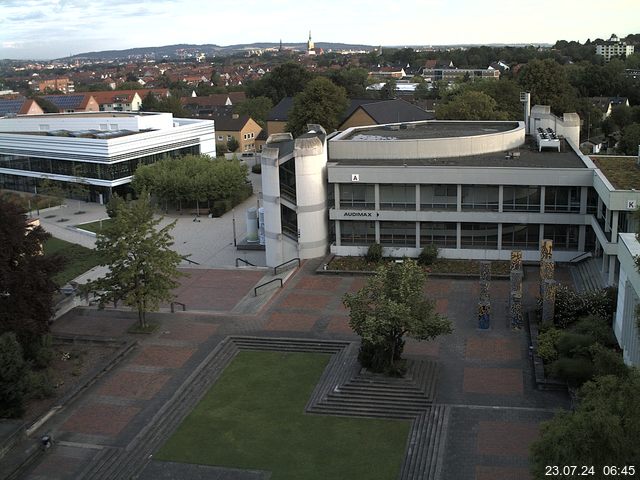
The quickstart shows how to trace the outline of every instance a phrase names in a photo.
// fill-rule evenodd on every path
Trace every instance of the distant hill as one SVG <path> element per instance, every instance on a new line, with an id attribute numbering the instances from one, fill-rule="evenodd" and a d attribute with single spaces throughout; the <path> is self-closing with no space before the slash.
<path id="1" fill-rule="evenodd" d="M 258 49 L 275 48 L 279 46 L 279 42 L 257 42 L 257 43 L 222 46 L 211 44 L 198 45 L 194 44 L 181 44 L 153 47 L 142 47 L 120 50 L 111 50 L 81 53 L 64 59 L 71 59 L 111 60 L 133 58 L 176 58 L 185 53 L 192 53 L 199 52 L 208 55 L 229 55 L 248 50 Z M 324 50 L 371 50 L 376 47 L 367 45 L 321 42 L 316 42 L 315 46 Z M 306 49 L 306 43 L 282 43 L 283 48 L 302 50 Z"/>

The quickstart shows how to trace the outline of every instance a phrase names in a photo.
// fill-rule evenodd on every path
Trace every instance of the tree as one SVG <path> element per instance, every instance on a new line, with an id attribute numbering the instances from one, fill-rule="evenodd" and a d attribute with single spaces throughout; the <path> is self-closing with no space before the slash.
<path id="1" fill-rule="evenodd" d="M 269 111 L 273 108 L 273 103 L 270 98 L 262 96 L 253 98 L 249 98 L 234 107 L 234 111 L 240 115 L 247 115 L 259 124 L 264 129 L 266 125 L 266 121 Z"/>
<path id="2" fill-rule="evenodd" d="M 339 69 L 331 74 L 330 79 L 337 85 L 346 89 L 345 90 L 348 98 L 362 98 L 367 96 L 366 88 L 368 83 L 368 73 L 366 69 L 357 67 L 350 67 L 345 69 Z"/>
<path id="3" fill-rule="evenodd" d="M 496 110 L 497 103 L 488 95 L 482 92 L 474 91 L 465 91 L 455 96 L 447 103 L 438 105 L 436 109 L 436 117 L 440 120 L 508 120 L 508 114 Z"/>
<path id="4" fill-rule="evenodd" d="M 302 66 L 292 62 L 288 62 L 273 69 L 273 71 L 266 74 L 259 80 L 248 85 L 247 90 L 248 97 L 254 97 L 265 96 L 270 98 L 275 105 L 285 97 L 292 97 L 299 93 L 304 89 L 308 82 L 314 78 L 314 75 Z"/>
<path id="5" fill-rule="evenodd" d="M 159 101 L 155 94 L 150 91 L 143 99 L 140 108 L 141 111 L 145 111 L 152 112 L 158 111 L 159 105 Z"/>
<path id="6" fill-rule="evenodd" d="M 622 130 L 622 135 L 618 147 L 619 152 L 626 155 L 637 155 L 640 144 L 640 123 L 635 123 L 630 125 L 629 125 Z"/>
<path id="7" fill-rule="evenodd" d="M 103 277 L 89 283 L 88 289 L 97 293 L 101 305 L 111 301 L 115 302 L 122 301 L 127 305 L 137 310 L 140 328 L 147 328 L 146 313 L 157 310 L 161 302 L 169 302 L 174 298 L 172 290 L 178 286 L 176 278 L 183 275 L 177 268 L 183 258 L 171 248 L 173 241 L 170 232 L 175 225 L 175 221 L 162 228 L 158 228 L 162 218 L 155 219 L 147 193 L 143 192 L 140 199 L 118 206 L 115 219 L 98 234 L 96 248 L 103 258 L 103 264 L 109 267 L 108 273 Z"/>
<path id="8" fill-rule="evenodd" d="M 393 78 L 389 78 L 380 90 L 380 99 L 395 99 L 397 96 L 396 88 L 397 86 L 397 81 Z"/>
<path id="9" fill-rule="evenodd" d="M 227 142 L 227 148 L 229 152 L 236 152 L 240 146 L 238 140 L 234 137 L 232 136 Z"/>
<path id="10" fill-rule="evenodd" d="M 5 418 L 20 417 L 24 412 L 24 401 L 28 387 L 27 383 L 28 373 L 28 368 L 23 356 L 23 351 L 21 346 L 13 332 L 6 332 L 0 336 L 0 418 Z"/>
<path id="11" fill-rule="evenodd" d="M 523 67 L 518 79 L 523 88 L 531 93 L 532 104 L 549 105 L 554 113 L 560 114 L 574 110 L 575 108 L 572 103 L 575 101 L 575 95 L 562 66 L 552 59 L 539 60 L 533 60 Z"/>
<path id="12" fill-rule="evenodd" d="M 633 368 L 627 375 L 619 376 L 610 375 L 596 378 L 593 382 L 587 382 L 579 392 L 580 403 L 574 412 L 559 412 L 553 419 L 542 424 L 541 437 L 531 445 L 531 470 L 534 478 L 544 478 L 546 465 L 594 465 L 596 475 L 591 478 L 601 479 L 610 478 L 603 473 L 603 467 L 613 465 L 635 465 L 636 470 L 640 462 L 640 389 L 640 372 Z"/>
<path id="13" fill-rule="evenodd" d="M 296 95 L 286 128 L 296 136 L 304 133 L 307 124 L 320 124 L 329 132 L 334 131 L 338 126 L 342 116 L 348 105 L 345 89 L 337 86 L 327 78 L 319 77 L 309 82 L 300 94 Z"/>
<path id="14" fill-rule="evenodd" d="M 50 101 L 40 96 L 35 95 L 33 99 L 43 111 L 45 113 L 59 113 L 60 109 L 54 104 Z"/>
<path id="15" fill-rule="evenodd" d="M 361 290 L 353 294 L 344 294 L 343 303 L 350 311 L 350 326 L 362 339 L 359 355 L 359 360 L 363 366 L 377 372 L 396 374 L 402 373 L 404 367 L 401 358 L 406 336 L 419 340 L 431 340 L 442 334 L 452 333 L 452 323 L 435 311 L 434 302 L 425 298 L 423 291 L 426 275 L 421 267 L 413 260 L 405 259 L 403 263 L 389 262 L 378 268 L 376 273 Z"/>
<path id="16" fill-rule="evenodd" d="M 34 227 L 27 225 L 27 218 L 19 208 L 13 204 L 0 199 L 0 272 L 0 334 L 14 332 L 28 359 L 35 357 L 41 345 L 40 338 L 49 331 L 49 321 L 53 312 L 53 295 L 57 290 L 57 285 L 52 281 L 52 276 L 59 271 L 63 261 L 59 256 L 42 256 L 42 247 L 49 236 L 40 226 Z"/>

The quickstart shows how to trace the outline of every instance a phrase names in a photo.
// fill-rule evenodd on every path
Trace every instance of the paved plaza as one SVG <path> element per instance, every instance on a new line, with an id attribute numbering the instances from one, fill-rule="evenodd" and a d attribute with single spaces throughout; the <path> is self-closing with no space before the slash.
<path id="1" fill-rule="evenodd" d="M 25 476 L 31 480 L 76 479 L 110 456 L 125 451 L 152 422 L 155 416 L 222 341 L 230 335 L 358 341 L 348 325 L 348 313 L 340 301 L 343 293 L 358 290 L 365 282 L 367 277 L 316 275 L 315 270 L 321 260 L 306 261 L 291 277 L 283 288 L 266 297 L 258 313 L 249 315 L 233 313 L 262 278 L 265 272 L 245 269 L 197 270 L 182 286 L 181 294 L 193 296 L 189 303 L 197 306 L 197 311 L 172 314 L 165 312 L 149 315 L 161 325 L 154 334 L 133 336 L 125 332 L 136 320 L 135 315 L 128 311 L 79 308 L 58 320 L 53 326 L 54 333 L 135 339 L 139 344 L 123 361 L 101 378 L 76 400 L 52 417 L 42 429 L 53 433 L 58 442 Z M 508 328 L 506 316 L 508 280 L 491 281 L 492 326 L 489 332 L 478 332 L 474 316 L 479 289 L 477 280 L 433 278 L 428 280 L 424 291 L 435 300 L 438 311 L 448 316 L 455 324 L 454 334 L 426 343 L 408 340 L 405 351 L 407 358 L 437 361 L 440 369 L 434 403 L 447 406 L 450 412 L 445 432 L 441 479 L 498 480 L 528 479 L 528 447 L 539 433 L 539 423 L 552 417 L 554 409 L 568 405 L 564 394 L 537 391 L 534 383 L 526 333 Z M 195 467 L 167 466 L 161 477 L 155 477 L 162 469 L 157 462 L 150 462 L 143 478 L 232 478 L 268 478 L 259 472 L 235 472 Z M 535 300 L 538 274 L 536 269 L 525 267 L 525 303 L 531 308 Z M 560 270 L 558 276 L 567 275 Z"/>

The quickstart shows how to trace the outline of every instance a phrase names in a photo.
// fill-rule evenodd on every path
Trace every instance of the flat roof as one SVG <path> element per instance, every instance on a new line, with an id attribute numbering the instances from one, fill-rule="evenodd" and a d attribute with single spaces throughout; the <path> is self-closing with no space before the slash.
<path id="1" fill-rule="evenodd" d="M 498 152 L 456 157 L 407 159 L 398 158 L 376 159 L 336 159 L 331 157 L 331 142 L 329 142 L 329 162 L 347 166 L 425 166 L 436 167 L 450 166 L 473 167 L 482 166 L 486 167 L 523 168 L 588 168 L 585 164 L 569 145 L 564 142 L 560 152 L 556 150 L 544 150 L 539 153 L 534 137 L 526 136 L 525 143 L 518 148 Z"/>
<path id="2" fill-rule="evenodd" d="M 121 117 L 130 118 L 138 116 L 146 116 L 157 115 L 162 112 L 128 112 L 106 111 L 100 111 L 96 112 L 78 112 L 56 113 L 52 113 L 29 115 L 22 115 L 10 118 L 13 120 L 19 120 L 23 119 L 27 120 L 37 118 L 68 118 L 72 117 L 81 118 L 95 117 L 102 118 L 108 118 Z"/>
<path id="3" fill-rule="evenodd" d="M 386 141 L 464 137 L 485 135 L 510 131 L 518 128 L 519 123 L 504 121 L 499 122 L 439 121 L 427 121 L 425 122 L 414 122 L 406 124 L 400 124 L 373 126 L 365 128 L 357 128 L 349 135 L 337 140 L 364 141 Z"/>
<path id="4" fill-rule="evenodd" d="M 616 190 L 631 190 L 633 189 L 640 190 L 640 169 L 637 156 L 589 156 L 593 163 L 598 167 Z"/>

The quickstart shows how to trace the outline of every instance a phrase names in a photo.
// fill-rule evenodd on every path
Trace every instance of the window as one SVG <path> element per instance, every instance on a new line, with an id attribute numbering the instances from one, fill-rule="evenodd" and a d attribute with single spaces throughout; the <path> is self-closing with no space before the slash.
<path id="1" fill-rule="evenodd" d="M 457 210 L 457 185 L 420 185 L 420 196 L 421 210 Z"/>
<path id="2" fill-rule="evenodd" d="M 233 138 L 232 135 L 227 135 L 227 141 L 229 141 Z"/>
<path id="3" fill-rule="evenodd" d="M 498 186 L 468 185 L 462 185 L 462 210 L 475 210 L 498 211 L 498 206 L 499 190 Z"/>
<path id="4" fill-rule="evenodd" d="M 456 248 L 457 244 L 457 224 L 454 222 L 443 222 L 439 223 L 435 222 L 421 222 L 420 227 L 420 242 L 421 248 L 432 244 L 442 248 Z"/>
<path id="5" fill-rule="evenodd" d="M 553 248 L 557 250 L 578 250 L 578 225 L 550 225 L 546 224 L 544 227 L 544 238 L 553 240 Z"/>
<path id="6" fill-rule="evenodd" d="M 368 184 L 340 184 L 340 208 L 345 209 L 375 209 L 375 192 L 374 185 Z"/>
<path id="7" fill-rule="evenodd" d="M 223 141 L 224 139 L 225 138 L 221 135 L 218 135 L 217 139 L 219 140 L 217 141 Z"/>
<path id="8" fill-rule="evenodd" d="M 416 190 L 414 184 L 392 184 L 388 185 L 380 185 L 380 209 L 405 210 L 415 210 Z"/>
<path id="9" fill-rule="evenodd" d="M 341 243 L 343 245 L 369 245 L 375 243 L 375 222 L 371 221 L 340 221 Z"/>
<path id="10" fill-rule="evenodd" d="M 416 247 L 416 226 L 415 222 L 384 222 L 380 222 L 380 243 L 383 245 L 399 247 Z"/>
<path id="11" fill-rule="evenodd" d="M 502 249 L 507 250 L 513 249 L 536 250 L 539 248 L 539 235 L 540 229 L 538 224 L 503 224 L 502 229 Z"/>
<path id="12" fill-rule="evenodd" d="M 470 223 L 461 223 L 461 248 L 497 249 L 498 229 L 498 224 Z"/>
<path id="13" fill-rule="evenodd" d="M 580 187 L 561 187 L 547 186 L 545 189 L 545 212 L 572 213 L 579 213 L 580 209 Z"/>
<path id="14" fill-rule="evenodd" d="M 503 186 L 503 211 L 540 211 L 540 187 L 528 186 Z"/>

